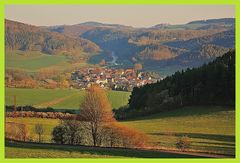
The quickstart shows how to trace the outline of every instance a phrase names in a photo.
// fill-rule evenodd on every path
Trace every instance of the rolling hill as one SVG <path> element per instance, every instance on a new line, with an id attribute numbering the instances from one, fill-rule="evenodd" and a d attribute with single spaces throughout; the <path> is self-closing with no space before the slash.
<path id="1" fill-rule="evenodd" d="M 74 66 L 93 66 L 91 60 L 97 62 L 102 59 L 106 59 L 107 65 L 115 56 L 117 65 L 109 65 L 114 68 L 119 67 L 124 68 L 131 67 L 136 63 L 141 63 L 146 71 L 157 71 L 167 75 L 177 72 L 154 84 L 148 84 L 139 88 L 135 87 L 133 92 L 108 91 L 107 96 L 114 109 L 115 117 L 123 124 L 145 133 L 149 138 L 149 147 L 164 150 L 176 150 L 176 143 L 182 136 L 187 136 L 190 142 L 189 152 L 200 152 L 214 154 L 222 154 L 228 157 L 235 157 L 235 51 L 230 49 L 235 47 L 235 19 L 225 19 L 200 20 L 178 25 L 160 24 L 147 28 L 136 28 L 115 24 L 106 24 L 95 22 L 88 22 L 79 24 L 48 27 L 39 27 L 9 20 L 5 20 L 6 66 L 6 79 L 12 80 L 11 76 L 7 74 L 9 69 L 16 69 L 9 73 L 15 73 L 14 78 L 23 78 L 27 80 L 34 76 L 36 81 L 40 80 L 37 72 L 43 68 L 55 68 L 63 71 L 67 68 Z M 38 140 L 35 131 L 35 124 L 42 124 L 44 128 L 43 144 L 6 141 L 6 158 L 49 157 L 70 158 L 81 157 L 141 157 L 145 158 L 156 157 L 193 157 L 193 155 L 158 151 L 127 149 L 108 149 L 63 145 L 47 144 L 52 142 L 52 129 L 60 123 L 60 119 L 28 118 L 13 118 L 7 117 L 5 121 L 26 124 L 32 140 Z M 6 88 L 5 105 L 13 105 L 13 96 L 17 97 L 17 106 L 31 105 L 37 108 L 53 107 L 55 109 L 63 111 L 70 109 L 78 110 L 85 94 L 83 90 L 58 88 L 52 89 L 35 88 L 37 89 Z M 67 73 L 59 74 L 53 70 L 53 78 L 57 80 L 66 77 Z M 48 72 L 46 70 L 41 72 L 44 79 Z M 177 71 L 184 68 L 189 68 L 184 71 Z"/>
<path id="2" fill-rule="evenodd" d="M 68 35 L 74 37 L 78 37 L 82 34 L 88 31 L 101 28 L 110 28 L 108 29 L 115 28 L 133 28 L 129 26 L 126 26 L 118 24 L 107 24 L 96 22 L 84 22 L 86 23 L 82 23 L 74 25 L 64 25 L 49 27 L 45 27 L 45 28 L 50 30 L 51 31 L 61 33 L 65 35 Z"/>
<path id="3" fill-rule="evenodd" d="M 214 19 L 202 20 L 198 20 L 192 21 L 186 24 L 173 25 L 169 24 L 157 24 L 150 28 L 155 29 L 167 29 L 174 30 L 179 29 L 183 30 L 190 29 L 222 29 L 227 27 L 227 28 L 231 27 L 230 28 L 234 26 L 235 20 L 230 18 L 224 18 L 220 19 Z"/>
<path id="4" fill-rule="evenodd" d="M 92 42 L 88 40 L 81 38 L 74 38 L 74 39 L 68 36 L 55 32 L 50 32 L 50 31 L 40 27 L 35 26 L 22 23 L 9 20 L 5 20 L 5 46 L 7 51 L 10 50 L 34 51 L 37 51 L 49 54 L 67 54 L 71 55 L 75 54 L 76 55 L 82 52 L 91 53 L 96 53 L 100 50 L 98 46 Z"/>
<path id="5" fill-rule="evenodd" d="M 109 59 L 108 51 L 113 52 L 119 58 L 117 62 L 126 66 L 130 66 L 137 62 L 142 63 L 144 70 L 158 71 L 163 74 L 164 72 L 168 75 L 177 70 L 189 67 L 197 67 L 214 59 L 219 56 L 224 54 L 230 48 L 234 48 L 235 44 L 235 40 L 234 19 L 219 19 L 215 20 L 209 20 L 205 21 L 191 22 L 182 26 L 180 30 L 178 27 L 164 28 L 100 28 L 96 28 L 92 30 L 89 30 L 81 34 L 81 37 L 85 38 L 94 42 L 100 46 L 105 51 L 105 55 L 101 55 L 105 60 Z M 197 24 L 199 28 L 191 28 L 187 26 L 196 26 Z M 168 25 L 164 25 L 164 27 L 168 27 Z M 215 26 L 213 28 L 207 26 Z M 211 54 L 208 52 L 211 51 Z"/>
<path id="6" fill-rule="evenodd" d="M 197 67 L 212 60 L 218 56 L 223 54 L 230 48 L 234 48 L 235 40 L 235 31 L 234 27 L 235 23 L 235 18 L 225 18 L 219 19 L 200 20 L 178 25 L 160 24 L 147 28 L 135 28 L 130 26 L 126 26 L 118 24 L 107 24 L 96 22 L 88 22 L 72 25 L 65 25 L 45 27 L 38 27 L 8 20 L 5 20 L 6 34 L 5 43 L 6 41 L 6 50 L 19 50 L 27 52 L 38 51 L 47 54 L 64 54 L 72 57 L 72 61 L 80 60 L 86 63 L 95 64 L 104 59 L 109 63 L 113 58 L 113 53 L 116 58 L 116 67 L 125 68 L 132 67 L 136 63 L 141 63 L 144 70 L 160 72 L 163 75 L 168 75 L 178 70 L 190 67 Z M 99 53 L 101 55 L 88 55 Z M 112 66 L 110 64 L 106 66 Z"/>

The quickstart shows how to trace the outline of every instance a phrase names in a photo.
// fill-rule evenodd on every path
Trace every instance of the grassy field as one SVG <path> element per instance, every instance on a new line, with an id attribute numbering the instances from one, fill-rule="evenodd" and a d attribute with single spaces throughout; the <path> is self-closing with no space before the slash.
<path id="1" fill-rule="evenodd" d="M 108 148 L 98 148 L 78 146 L 61 145 L 45 144 L 18 143 L 6 142 L 5 154 L 6 158 L 190 158 L 203 157 L 201 156 L 194 156 L 190 154 L 171 153 L 167 152 L 160 151 L 146 150 L 126 149 L 118 148 L 120 149 Z"/>
<path id="2" fill-rule="evenodd" d="M 29 52 L 29 53 L 18 51 L 14 51 L 10 52 L 7 52 L 5 56 L 6 64 L 6 68 L 19 68 L 28 71 L 34 71 L 44 68 L 55 66 L 61 67 L 63 68 L 67 66 L 67 67 L 71 65 L 72 64 L 68 63 L 68 59 L 64 56 L 60 55 L 56 56 L 44 54 L 39 52 Z"/>
<path id="3" fill-rule="evenodd" d="M 80 104 L 82 101 L 84 97 L 84 92 L 86 91 L 74 89 L 30 89 L 10 88 L 6 88 L 5 91 L 5 104 L 8 105 L 13 105 L 13 97 L 15 94 L 17 101 L 17 105 L 22 106 L 26 105 L 30 105 L 38 108 L 42 108 L 50 106 L 56 109 L 79 109 Z M 131 92 L 113 91 L 108 91 L 107 94 L 113 108 L 118 108 L 127 104 L 130 93 Z"/>
<path id="4" fill-rule="evenodd" d="M 155 115 L 142 118 L 142 119 L 128 121 L 122 123 L 137 129 L 149 135 L 151 139 L 151 144 L 162 147 L 168 147 L 170 148 L 175 147 L 175 144 L 178 138 L 182 136 L 188 136 L 191 142 L 191 149 L 207 151 L 208 152 L 218 152 L 218 153 L 234 155 L 235 153 L 235 112 L 233 108 L 216 106 L 212 106 L 210 107 L 187 107 L 176 110 Z"/>
<path id="5" fill-rule="evenodd" d="M 175 144 L 178 138 L 184 135 L 189 137 L 191 144 L 191 149 L 205 151 L 203 152 L 216 153 L 230 155 L 235 155 L 235 111 L 228 107 L 211 107 L 188 107 L 152 116 L 148 116 L 143 118 L 129 121 L 125 121 L 121 122 L 121 123 L 145 133 L 149 136 L 150 139 L 149 144 L 157 147 L 170 149 L 175 148 Z M 45 142 L 50 142 L 52 128 L 59 123 L 59 120 L 46 119 L 28 118 L 7 118 L 8 122 L 13 122 L 25 123 L 29 127 L 32 138 L 36 139 L 38 137 L 34 133 L 34 126 L 36 123 L 40 123 L 44 124 L 45 128 L 45 132 L 43 137 Z"/>
<path id="6" fill-rule="evenodd" d="M 28 72 L 34 72 L 39 70 L 42 68 L 53 68 L 59 70 L 71 69 L 73 66 L 76 67 L 76 66 L 79 67 L 87 66 L 88 64 L 84 62 L 83 63 L 79 63 L 76 65 L 71 64 L 69 61 L 71 60 L 66 56 L 62 55 L 50 55 L 35 51 L 26 52 L 20 51 L 7 51 L 5 57 L 6 68 L 13 69 L 20 69 L 24 70 Z"/>

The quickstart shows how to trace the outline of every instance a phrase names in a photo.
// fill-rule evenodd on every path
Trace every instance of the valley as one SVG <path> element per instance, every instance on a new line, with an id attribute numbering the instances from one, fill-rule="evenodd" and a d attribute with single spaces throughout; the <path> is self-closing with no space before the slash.
<path id="1" fill-rule="evenodd" d="M 11 20 L 5 19 L 5 92 L 6 128 L 5 132 L 6 144 L 5 152 L 7 158 L 79 158 L 87 157 L 92 158 L 123 158 L 161 158 L 224 157 L 235 158 L 235 37 L 235 18 L 222 18 L 220 19 L 197 20 L 182 24 L 158 24 L 148 27 L 135 27 L 118 24 L 108 24 L 90 21 L 72 25 L 37 26 Z"/>
<path id="2" fill-rule="evenodd" d="M 21 50 L 26 52 L 31 51 L 36 51 L 47 54 L 53 55 L 57 58 L 57 54 L 64 54 L 74 62 L 82 64 L 98 64 L 101 60 L 105 60 L 108 66 L 112 68 L 130 68 L 136 63 L 142 63 L 144 71 L 155 71 L 165 76 L 169 75 L 178 70 L 184 69 L 188 67 L 197 67 L 212 60 L 218 56 L 220 56 L 230 49 L 234 47 L 235 41 L 234 37 L 235 33 L 234 26 L 235 26 L 234 19 L 229 18 L 227 19 L 212 19 L 205 21 L 195 21 L 179 25 L 158 25 L 147 28 L 135 28 L 127 26 L 112 24 L 106 24 L 94 22 L 88 22 L 80 24 L 64 26 L 45 27 L 43 28 L 21 23 L 8 20 L 5 21 L 6 29 L 6 50 L 11 52 L 13 50 Z M 23 34 L 22 40 L 16 44 L 10 41 Z M 23 28 L 28 34 L 20 33 Z M 39 36 L 34 34 L 33 32 L 37 32 Z M 23 43 L 27 41 L 27 46 Z M 30 35 L 34 40 L 29 37 Z"/>

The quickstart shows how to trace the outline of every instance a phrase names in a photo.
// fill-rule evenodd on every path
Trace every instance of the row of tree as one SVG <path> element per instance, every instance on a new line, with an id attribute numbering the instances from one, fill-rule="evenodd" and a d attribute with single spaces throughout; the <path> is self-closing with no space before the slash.
<path id="1" fill-rule="evenodd" d="M 189 68 L 184 71 L 177 72 L 171 76 L 165 78 L 165 79 L 154 84 L 149 84 L 144 86 L 140 88 L 134 88 L 129 101 L 129 106 L 116 110 L 115 111 L 115 116 L 119 119 L 123 119 L 129 117 L 134 117 L 140 115 L 146 115 L 146 113 L 154 113 L 176 108 L 183 106 L 190 105 L 235 105 L 235 50 L 230 50 L 230 51 L 213 61 L 198 68 L 189 69 Z"/>
<path id="2" fill-rule="evenodd" d="M 122 147 L 135 148 L 144 147 L 146 144 L 147 139 L 146 135 L 143 134 L 135 130 L 119 124 L 116 122 L 107 123 L 103 124 L 97 124 L 98 128 L 92 126 L 91 122 L 82 121 L 74 120 L 65 120 L 53 129 L 52 136 L 52 141 L 58 144 L 82 145 L 94 146 L 115 147 Z"/>
<path id="3" fill-rule="evenodd" d="M 48 112 L 32 111 L 15 111 L 11 112 L 6 112 L 5 116 L 7 117 L 18 118 L 16 117 L 29 118 L 41 118 L 56 119 L 60 119 L 64 120 L 69 119 L 67 120 L 75 119 L 76 115 L 74 114 L 65 113 L 59 112 Z"/>

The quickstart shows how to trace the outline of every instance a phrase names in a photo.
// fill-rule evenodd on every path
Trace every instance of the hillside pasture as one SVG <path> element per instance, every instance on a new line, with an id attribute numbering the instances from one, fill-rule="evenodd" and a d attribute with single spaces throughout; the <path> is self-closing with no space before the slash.
<path id="1" fill-rule="evenodd" d="M 64 110 L 71 109 L 78 110 L 82 101 L 83 101 L 85 92 L 84 90 L 72 89 L 31 89 L 11 88 L 6 88 L 5 91 L 5 105 L 13 105 L 13 97 L 16 96 L 17 106 L 22 106 L 29 105 L 33 106 L 37 108 L 42 108 L 51 107 L 55 109 L 66 109 Z M 130 95 L 130 92 L 116 91 L 107 91 L 107 95 L 111 103 L 113 108 L 118 108 L 127 104 L 128 103 L 128 99 Z"/>
<path id="2" fill-rule="evenodd" d="M 47 68 L 55 66 L 61 69 L 71 66 L 71 64 L 67 62 L 70 60 L 66 58 L 68 57 L 61 55 L 51 55 L 38 52 L 26 52 L 16 51 L 12 51 L 10 52 L 6 52 L 5 58 L 6 68 L 15 69 L 21 69 L 25 70 L 29 72 L 33 72 L 38 70 L 42 68 Z"/>
<path id="3" fill-rule="evenodd" d="M 65 55 L 52 55 L 43 53 L 36 51 L 21 51 L 17 50 L 19 51 L 6 51 L 5 60 L 5 65 L 6 69 L 21 69 L 28 72 L 35 72 L 45 68 L 50 68 L 62 71 L 71 69 L 75 67 L 81 67 L 90 66 L 85 62 L 78 62 L 74 64 L 71 63 L 71 58 Z M 82 56 L 89 55 L 84 53 L 79 55 Z M 92 55 L 92 54 L 88 54 L 90 55 Z"/>
<path id="4" fill-rule="evenodd" d="M 235 155 L 235 113 L 234 108 L 230 107 L 220 106 L 197 106 L 193 107 L 186 107 L 167 112 L 145 117 L 138 119 L 121 122 L 124 124 L 132 127 L 149 135 L 151 139 L 150 143 L 154 146 L 170 148 L 175 148 L 175 144 L 180 137 L 185 136 L 189 137 L 190 143 L 191 141 L 190 149 L 204 151 L 214 153 L 218 153 L 230 155 Z"/>
<path id="5" fill-rule="evenodd" d="M 187 136 L 191 144 L 189 150 L 202 152 L 207 153 L 223 154 L 231 157 L 235 155 L 235 111 L 230 107 L 213 106 L 203 107 L 199 107 L 187 107 L 167 112 L 145 117 L 138 119 L 126 121 L 119 122 L 147 134 L 149 137 L 149 146 L 162 149 L 169 149 L 174 150 L 176 149 L 175 145 L 178 139 L 183 136 Z M 35 124 L 40 123 L 44 124 L 45 131 L 43 136 L 44 142 L 51 142 L 51 135 L 52 129 L 61 121 L 54 119 L 28 118 L 6 118 L 7 122 L 12 122 L 23 123 L 27 125 L 30 131 L 31 136 L 34 140 L 38 137 L 34 132 L 34 128 Z"/>
<path id="6" fill-rule="evenodd" d="M 115 148 L 109 148 L 78 146 L 63 145 L 45 144 L 24 143 L 14 142 L 8 142 L 7 140 L 5 150 L 6 158 L 195 158 L 208 157 L 203 155 L 194 155 L 187 153 L 177 153 L 164 151 L 150 150 L 137 149 Z"/>

